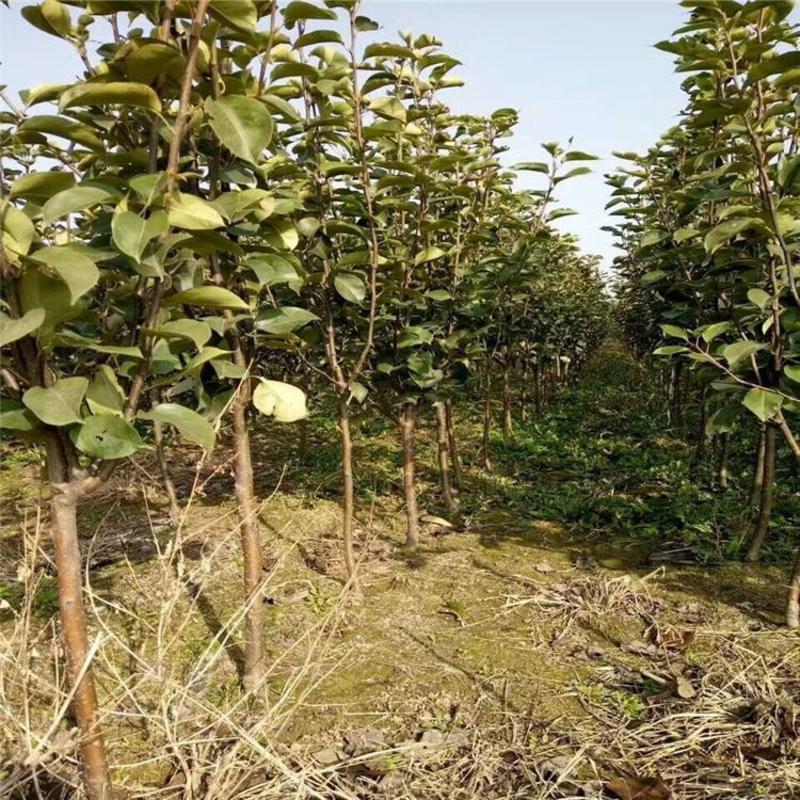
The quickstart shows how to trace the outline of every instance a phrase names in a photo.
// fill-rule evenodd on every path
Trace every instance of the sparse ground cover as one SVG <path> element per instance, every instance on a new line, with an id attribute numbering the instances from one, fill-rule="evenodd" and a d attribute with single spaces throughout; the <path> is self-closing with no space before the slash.
<path id="1" fill-rule="evenodd" d="M 262 543 L 267 573 L 265 608 L 269 695 L 256 705 L 239 693 L 242 665 L 240 596 L 231 589 L 242 567 L 229 467 L 220 448 L 216 461 L 197 470 L 185 445 L 169 450 L 180 495 L 191 498 L 177 538 L 148 455 L 139 457 L 81 512 L 92 619 L 90 636 L 115 779 L 133 797 L 792 797 L 800 790 L 800 637 L 780 627 L 790 541 L 800 510 L 790 463 L 780 483 L 766 565 L 737 562 L 746 513 L 737 501 L 749 479 L 747 451 L 733 453 L 728 492 L 707 487 L 714 470 L 700 465 L 689 478 L 685 429 L 667 425 L 660 390 L 620 347 L 608 344 L 545 413 L 515 420 L 514 440 L 492 442 L 493 469 L 485 470 L 467 444 L 479 439 L 479 411 L 458 418 L 457 429 L 464 444 L 462 518 L 456 530 L 430 521 L 415 552 L 405 548 L 396 432 L 369 419 L 356 427 L 362 513 L 358 517 L 359 589 L 351 592 L 339 546 L 338 465 L 326 415 L 312 413 L 305 431 L 272 426 L 253 432 Z M 47 742 L 40 755 L 39 788 L 44 797 L 68 796 L 76 782 L 51 580 L 38 568 L 36 591 L 22 593 L 37 568 L 51 557 L 42 533 L 38 466 L 18 451 L 3 462 L 2 696 L 7 767 L 3 780 L 22 778 L 32 764 L 20 764 L 22 734 Z M 433 424 L 421 426 L 420 495 L 425 512 L 439 515 Z"/>

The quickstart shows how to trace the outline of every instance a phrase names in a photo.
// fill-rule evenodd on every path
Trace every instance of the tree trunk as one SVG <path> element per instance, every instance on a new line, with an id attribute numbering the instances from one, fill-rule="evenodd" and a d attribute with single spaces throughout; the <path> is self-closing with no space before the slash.
<path id="1" fill-rule="evenodd" d="M 534 372 L 534 397 L 535 409 L 537 416 L 541 413 L 543 400 L 542 399 L 542 374 L 541 365 L 537 362 Z"/>
<path id="2" fill-rule="evenodd" d="M 503 383 L 502 387 L 503 401 L 503 408 L 502 427 L 504 444 L 509 445 L 511 441 L 513 421 L 512 420 L 512 409 L 510 379 L 510 365 L 507 353 L 503 366 Z"/>
<path id="3" fill-rule="evenodd" d="M 761 497 L 763 483 L 766 435 L 766 425 L 762 422 L 756 451 L 756 455 L 750 495 L 748 502 L 749 507 L 753 509 L 757 508 Z"/>
<path id="4" fill-rule="evenodd" d="M 163 426 L 160 421 L 153 420 L 153 427 L 157 461 L 164 488 L 168 497 L 169 503 L 169 511 L 170 521 L 173 527 L 177 527 L 180 519 L 180 505 L 178 499 L 176 490 L 169 471 L 164 445 Z M 154 409 L 158 404 L 158 395 L 154 393 L 152 397 L 152 405 Z"/>
<path id="5" fill-rule="evenodd" d="M 435 402 L 434 407 L 437 425 L 437 450 L 442 489 L 442 500 L 448 512 L 452 514 L 455 510 L 455 505 L 452 493 L 450 472 L 448 438 L 446 409 L 443 402 Z"/>
<path id="6" fill-rule="evenodd" d="M 406 541 L 407 547 L 416 547 L 419 543 L 419 517 L 417 505 L 415 467 L 414 443 L 416 419 L 416 406 L 412 403 L 405 403 L 400 421 L 402 436 L 404 491 L 407 524 Z"/>
<path id="7" fill-rule="evenodd" d="M 798 549 L 789 584 L 787 596 L 786 617 L 786 624 L 791 629 L 795 629 L 800 628 L 800 549 Z"/>
<path id="8" fill-rule="evenodd" d="M 354 553 L 354 488 L 352 442 L 349 419 L 349 409 L 345 395 L 340 395 L 338 401 L 338 418 L 342 455 L 342 477 L 343 547 L 344 560 L 348 577 L 351 581 L 355 581 L 356 567 Z"/>
<path id="9" fill-rule="evenodd" d="M 520 399 L 520 418 L 523 423 L 527 421 L 528 417 L 529 389 L 530 374 L 527 359 L 525 359 L 522 367 Z"/>
<path id="10" fill-rule="evenodd" d="M 766 427 L 763 482 L 759 515 L 754 528 L 745 558 L 750 562 L 754 562 L 759 559 L 762 546 L 767 536 L 773 501 L 773 496 L 776 449 L 776 436 L 777 432 L 775 426 L 768 423 Z"/>
<path id="11" fill-rule="evenodd" d="M 47 435 L 47 463 L 49 483 L 52 491 L 51 508 L 51 531 L 57 571 L 59 612 L 70 681 L 75 690 L 72 706 L 81 734 L 80 744 L 87 795 L 91 800 L 112 800 L 112 788 L 104 739 L 99 723 L 99 709 L 92 667 L 86 665 L 89 647 L 83 603 L 81 559 L 78 540 L 77 520 L 78 488 L 69 482 L 68 463 L 58 433 L 52 431 Z"/>
<path id="12" fill-rule="evenodd" d="M 244 682 L 246 691 L 251 691 L 259 685 L 264 675 L 264 649 L 262 623 L 263 617 L 261 600 L 254 596 L 260 585 L 262 574 L 262 557 L 255 508 L 253 473 L 248 426 L 246 417 L 250 399 L 250 380 L 246 376 L 240 384 L 235 396 L 232 409 L 233 417 L 235 460 L 235 493 L 237 498 L 244 567 L 244 600 L 248 607 L 245 617 L 244 634 Z"/>
<path id="13" fill-rule="evenodd" d="M 452 410 L 452 403 L 448 399 L 445 403 L 448 442 L 450 455 L 450 461 L 453 471 L 453 475 L 455 487 L 460 490 L 462 486 L 461 469 L 456 435 Z"/>
<path id="14" fill-rule="evenodd" d="M 484 470 L 491 470 L 490 451 L 490 439 L 492 419 L 491 396 L 491 379 L 488 364 L 485 372 L 484 397 L 483 420 L 482 447 L 482 458 Z"/>
<path id="15" fill-rule="evenodd" d="M 727 490 L 729 483 L 729 476 L 728 465 L 730 446 L 730 432 L 721 433 L 720 440 L 720 454 L 718 468 L 718 482 L 721 490 Z"/>

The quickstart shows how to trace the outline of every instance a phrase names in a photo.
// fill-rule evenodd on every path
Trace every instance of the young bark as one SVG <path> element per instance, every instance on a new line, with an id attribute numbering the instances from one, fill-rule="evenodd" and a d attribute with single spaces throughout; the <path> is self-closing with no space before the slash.
<path id="1" fill-rule="evenodd" d="M 52 492 L 51 507 L 51 529 L 57 572 L 59 610 L 68 671 L 74 691 L 72 707 L 81 735 L 80 745 L 87 793 L 90 800 L 111 800 L 112 788 L 104 740 L 99 722 L 99 710 L 92 668 L 88 663 L 89 647 L 83 603 L 81 559 L 78 540 L 77 507 L 81 492 L 75 481 L 70 481 L 69 461 L 64 448 L 69 445 L 64 443 L 56 431 L 47 433 L 47 461 L 48 477 Z"/>
<path id="2" fill-rule="evenodd" d="M 757 446 L 750 496 L 749 495 L 748 506 L 752 509 L 757 508 L 761 497 L 764 475 L 764 467 L 766 436 L 766 425 L 762 423 Z"/>
<path id="3" fill-rule="evenodd" d="M 787 595 L 786 614 L 786 625 L 791 629 L 795 629 L 800 628 L 800 549 L 798 549 L 791 576 Z"/>
<path id="4" fill-rule="evenodd" d="M 542 394 L 543 390 L 542 383 L 542 374 L 541 365 L 537 362 L 534 372 L 534 396 L 535 410 L 537 415 L 541 414 L 543 401 Z"/>
<path id="5" fill-rule="evenodd" d="M 437 450 L 442 490 L 442 500 L 448 512 L 452 513 L 456 510 L 452 493 L 450 472 L 447 416 L 444 402 L 435 402 L 434 407 L 437 425 Z"/>
<path id="6" fill-rule="evenodd" d="M 760 503 L 760 511 L 753 531 L 745 558 L 749 562 L 754 562 L 759 559 L 762 546 L 767 536 L 773 503 L 773 496 L 776 450 L 776 443 L 777 431 L 775 426 L 767 423 L 765 435 L 765 443 L 763 481 Z"/>
<path id="7" fill-rule="evenodd" d="M 355 581 L 355 573 L 356 567 L 354 553 L 354 488 L 353 465 L 352 442 L 349 419 L 349 410 L 346 397 L 340 395 L 338 401 L 338 424 L 340 436 L 342 455 L 342 469 L 343 549 L 344 559 L 348 577 L 351 581 Z"/>
<path id="8" fill-rule="evenodd" d="M 510 379 L 510 365 L 507 354 L 503 366 L 502 384 L 503 406 L 502 428 L 504 444 L 508 445 L 511 441 L 513 424 Z"/>
<path id="9" fill-rule="evenodd" d="M 728 465 L 730 446 L 730 433 L 726 432 L 720 435 L 720 453 L 718 465 L 718 472 L 717 474 L 719 486 L 722 491 L 727 490 L 729 483 L 729 476 Z"/>
<path id="10" fill-rule="evenodd" d="M 156 451 L 156 457 L 164 488 L 167 494 L 169 505 L 169 511 L 170 521 L 173 527 L 178 525 L 180 518 L 180 507 L 175 486 L 169 471 L 164 444 L 163 426 L 160 421 L 154 420 L 153 425 L 154 439 Z M 158 403 L 157 395 L 154 392 L 152 403 L 154 409 Z"/>
<path id="11" fill-rule="evenodd" d="M 450 462 L 452 467 L 454 483 L 455 487 L 460 490 L 462 487 L 461 468 L 456 435 L 451 401 L 447 400 L 445 403 L 448 443 L 450 456 Z"/>
<path id="12" fill-rule="evenodd" d="M 491 378 L 488 365 L 485 372 L 484 391 L 483 418 L 482 447 L 482 458 L 483 468 L 487 470 L 491 470 L 490 449 L 490 439 L 492 419 L 491 384 Z"/>
<path id="13" fill-rule="evenodd" d="M 244 625 L 244 683 L 246 691 L 252 691 L 261 683 L 264 673 L 264 652 L 262 623 L 263 619 L 262 604 L 256 596 L 262 577 L 262 558 L 255 507 L 253 472 L 247 416 L 251 392 L 249 376 L 240 382 L 232 407 L 235 457 L 234 463 L 235 491 L 237 502 L 244 567 L 243 573 L 244 602 L 248 605 Z"/>
<path id="14" fill-rule="evenodd" d="M 414 443 L 416 420 L 416 406 L 412 403 L 405 403 L 400 420 L 400 425 L 402 436 L 404 492 L 407 524 L 406 543 L 407 547 L 416 547 L 419 543 L 419 518 L 416 491 L 415 464 Z"/>

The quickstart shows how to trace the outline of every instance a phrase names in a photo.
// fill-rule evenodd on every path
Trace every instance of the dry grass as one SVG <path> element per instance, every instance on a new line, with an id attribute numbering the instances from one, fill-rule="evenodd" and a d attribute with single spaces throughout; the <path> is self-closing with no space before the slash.
<path id="1" fill-rule="evenodd" d="M 506 541 L 493 548 L 491 566 L 479 560 L 486 552 L 471 533 L 426 542 L 418 560 L 405 561 L 390 537 L 397 519 L 385 509 L 363 522 L 363 598 L 354 598 L 343 583 L 334 539 L 336 510 L 330 503 L 301 508 L 280 498 L 266 498 L 259 509 L 270 550 L 263 594 L 270 602 L 268 615 L 270 668 L 260 692 L 244 698 L 236 668 L 240 631 L 238 536 L 234 509 L 192 492 L 183 524 L 174 532 L 148 503 L 152 496 L 133 486 L 127 506 L 111 495 L 97 502 L 94 536 L 85 542 L 86 564 L 116 562 L 86 572 L 93 660 L 116 781 L 127 799 L 248 800 L 407 798 L 411 800 L 546 800 L 603 796 L 603 782 L 628 775 L 660 776 L 677 799 L 794 797 L 800 793 L 800 637 L 755 622 L 748 610 L 690 602 L 669 589 L 663 570 L 642 577 L 614 574 L 555 552 L 535 547 Z M 12 578 L 20 588 L 21 604 L 1 610 L 0 643 L 0 797 L 51 799 L 83 797 L 56 622 L 37 608 L 51 563 L 39 505 L 28 503 L 19 530 Z M 462 621 L 440 612 L 448 600 L 462 601 L 469 615 Z"/>

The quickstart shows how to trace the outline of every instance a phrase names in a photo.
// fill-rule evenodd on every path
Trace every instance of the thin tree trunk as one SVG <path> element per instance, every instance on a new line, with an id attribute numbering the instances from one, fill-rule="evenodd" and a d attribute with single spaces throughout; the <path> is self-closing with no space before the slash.
<path id="1" fill-rule="evenodd" d="M 412 403 L 405 403 L 400 420 L 400 425 L 402 436 L 404 490 L 407 525 L 406 538 L 406 546 L 415 548 L 419 543 L 419 519 L 416 490 L 414 440 L 416 420 L 416 406 Z"/>
<path id="2" fill-rule="evenodd" d="M 534 394 L 535 410 L 537 415 L 541 414 L 543 401 L 542 398 L 542 374 L 541 365 L 537 362 L 534 372 Z"/>
<path id="3" fill-rule="evenodd" d="M 488 363 L 485 374 L 484 395 L 483 424 L 482 445 L 482 457 L 484 470 L 491 470 L 490 449 L 490 439 L 492 419 L 491 396 L 491 378 Z"/>
<path id="4" fill-rule="evenodd" d="M 255 595 L 261 582 L 263 561 L 261 552 L 255 508 L 253 473 L 247 415 L 250 399 L 250 381 L 248 376 L 241 381 L 232 406 L 235 456 L 235 493 L 237 499 L 244 566 L 244 600 L 248 605 L 244 627 L 244 682 L 246 690 L 251 691 L 259 685 L 264 675 L 264 652 L 262 622 L 263 618 L 262 603 Z"/>
<path id="5" fill-rule="evenodd" d="M 89 648 L 83 602 L 81 560 L 78 539 L 77 520 L 78 488 L 69 483 L 68 462 L 57 433 L 51 431 L 47 438 L 47 459 L 48 477 L 52 492 L 51 507 L 51 532 L 57 569 L 59 610 L 70 682 L 74 688 L 72 706 L 81 734 L 80 744 L 87 794 L 90 800 L 112 800 L 112 787 L 104 739 L 99 722 L 99 708 L 92 668 L 87 663 Z"/>
<path id="6" fill-rule="evenodd" d="M 786 624 L 791 629 L 795 629 L 800 628 L 800 549 L 798 549 L 790 579 L 787 596 L 786 615 Z"/>
<path id="7" fill-rule="evenodd" d="M 342 455 L 342 505 L 343 553 L 348 577 L 351 581 L 355 580 L 356 565 L 354 554 L 354 487 L 352 441 L 349 419 L 349 409 L 345 395 L 340 395 L 338 401 L 338 418 Z"/>
<path id="8" fill-rule="evenodd" d="M 159 421 L 153 419 L 153 427 L 157 461 L 164 488 L 168 496 L 170 521 L 173 527 L 178 525 L 180 518 L 180 507 L 175 486 L 170 474 L 164 446 L 163 424 Z M 154 409 L 158 404 L 158 394 L 152 393 L 152 405 Z"/>
<path id="9" fill-rule="evenodd" d="M 434 407 L 437 425 L 437 450 L 442 489 L 442 499 L 448 512 L 452 513 L 456 510 L 452 493 L 450 472 L 448 438 L 446 409 L 443 402 L 435 402 Z"/>
<path id="10" fill-rule="evenodd" d="M 461 468 L 456 435 L 451 400 L 446 400 L 445 404 L 448 442 L 450 455 L 450 462 L 452 466 L 455 487 L 460 490 L 462 486 Z"/>
<path id="11" fill-rule="evenodd" d="M 761 497 L 764 475 L 764 467 L 766 436 L 766 424 L 762 423 L 757 446 L 751 490 L 748 502 L 748 506 L 752 509 L 757 508 Z"/>
<path id="12" fill-rule="evenodd" d="M 504 444 L 508 445 L 511 441 L 513 421 L 512 420 L 512 410 L 510 380 L 510 365 L 507 353 L 503 365 L 502 385 L 503 405 L 502 427 Z"/>
<path id="13" fill-rule="evenodd" d="M 774 425 L 768 423 L 766 427 L 763 482 L 759 515 L 754 528 L 745 558 L 750 562 L 754 562 L 759 559 L 762 546 L 767 536 L 773 502 L 773 496 L 777 431 Z"/>
<path id="14" fill-rule="evenodd" d="M 729 473 L 728 466 L 730 446 L 730 440 L 731 436 L 730 432 L 726 432 L 720 435 L 720 454 L 718 468 L 718 482 L 721 490 L 727 490 L 729 483 Z"/>
<path id="15" fill-rule="evenodd" d="M 525 358 L 522 369 L 521 381 L 522 381 L 520 396 L 520 418 L 522 422 L 526 422 L 528 418 L 529 389 L 530 373 L 527 358 Z"/>

